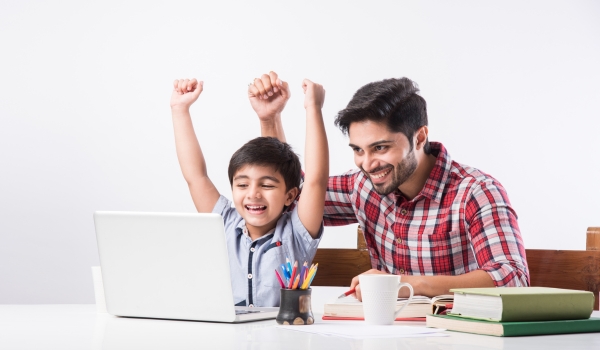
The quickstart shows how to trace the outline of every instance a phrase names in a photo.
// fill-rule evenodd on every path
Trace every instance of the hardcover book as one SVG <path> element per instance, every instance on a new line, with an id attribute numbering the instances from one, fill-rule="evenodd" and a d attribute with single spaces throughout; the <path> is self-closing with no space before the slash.
<path id="1" fill-rule="evenodd" d="M 426 320 L 426 326 L 461 332 L 507 337 L 518 336 L 561 334 L 600 332 L 600 318 L 592 318 L 576 320 L 533 321 L 529 322 L 500 322 L 480 320 L 458 317 L 447 315 L 427 315 Z"/>
<path id="2" fill-rule="evenodd" d="M 451 315 L 466 318 L 472 318 L 498 322 L 566 320 L 585 319 L 589 318 L 593 310 L 594 302 L 594 296 L 592 292 L 575 290 L 540 287 L 501 287 L 497 288 L 473 288 L 451 289 L 454 294 L 454 301 Z"/>

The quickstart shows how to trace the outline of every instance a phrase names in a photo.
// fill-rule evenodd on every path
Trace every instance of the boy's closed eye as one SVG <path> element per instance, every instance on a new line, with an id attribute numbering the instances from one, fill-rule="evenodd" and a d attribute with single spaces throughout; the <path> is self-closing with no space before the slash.
<path id="1" fill-rule="evenodd" d="M 276 186 L 272 184 L 268 183 L 264 183 L 266 184 L 261 184 L 261 188 L 262 187 L 266 189 L 272 189 L 276 188 Z"/>

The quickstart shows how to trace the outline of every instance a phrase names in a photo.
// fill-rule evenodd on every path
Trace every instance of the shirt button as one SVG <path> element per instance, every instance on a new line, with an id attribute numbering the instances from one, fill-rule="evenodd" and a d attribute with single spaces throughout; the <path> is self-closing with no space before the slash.
<path id="1" fill-rule="evenodd" d="M 247 228 L 244 228 L 243 231 L 244 234 L 247 234 L 248 232 Z"/>
<path id="2" fill-rule="evenodd" d="M 402 215 L 406 215 L 407 214 L 407 210 L 406 209 L 402 209 L 401 212 Z"/>
<path id="3" fill-rule="evenodd" d="M 396 240 L 398 244 L 401 244 L 402 243 L 402 239 L 401 238 L 397 238 Z"/>
<path id="4" fill-rule="evenodd" d="M 255 252 L 255 248 L 253 247 L 251 247 L 250 250 L 251 252 Z"/>
<path id="5" fill-rule="evenodd" d="M 404 269 L 400 269 L 399 271 L 401 275 L 402 274 L 405 272 Z"/>
<path id="6" fill-rule="evenodd" d="M 254 307 L 254 305 L 252 304 L 247 305 L 250 307 Z"/>
<path id="7" fill-rule="evenodd" d="M 248 274 L 247 278 L 248 276 L 248 279 L 252 279 L 252 274 Z"/>

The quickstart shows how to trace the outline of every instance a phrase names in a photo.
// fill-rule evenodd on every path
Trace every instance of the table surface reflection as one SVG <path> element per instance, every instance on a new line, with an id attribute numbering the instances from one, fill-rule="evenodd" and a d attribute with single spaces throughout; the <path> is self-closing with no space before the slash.
<path id="1" fill-rule="evenodd" d="M 275 328 L 276 322 L 272 320 L 238 324 L 224 324 L 203 322 L 126 318 L 96 312 L 96 305 L 0 305 L 0 349 L 273 349 L 468 349 L 600 349 L 600 333 L 504 338 L 452 332 L 446 332 L 450 336 L 444 337 L 368 339 L 359 340 L 304 333 Z M 404 322 L 409 325 L 424 325 L 424 322 Z M 595 311 L 593 316 L 600 317 L 600 312 Z"/>

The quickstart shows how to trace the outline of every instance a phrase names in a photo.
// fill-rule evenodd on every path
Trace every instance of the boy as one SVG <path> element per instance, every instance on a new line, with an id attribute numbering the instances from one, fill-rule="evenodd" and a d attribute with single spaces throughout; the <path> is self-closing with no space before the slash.
<path id="1" fill-rule="evenodd" d="M 171 105 L 178 159 L 197 211 L 203 213 L 217 213 L 223 216 L 226 233 L 235 306 L 259 306 L 266 307 L 279 305 L 280 287 L 275 272 L 287 258 L 300 264 L 313 258 L 323 230 L 322 220 L 325 194 L 328 178 L 328 147 L 321 111 L 324 101 L 325 91 L 322 86 L 305 79 L 302 84 L 305 95 L 306 122 L 305 177 L 302 196 L 293 210 L 284 212 L 297 196 L 299 191 L 301 167 L 299 159 L 289 145 L 274 138 L 257 138 L 248 142 L 234 153 L 230 161 L 228 174 L 232 189 L 233 203 L 221 195 L 208 177 L 204 157 L 194 131 L 189 109 L 203 90 L 203 82 L 185 79 L 175 81 L 171 101 Z M 289 95 L 289 87 L 271 72 L 276 86 L 265 86 L 257 80 L 249 87 L 249 96 L 259 103 Z M 253 92 L 258 93 L 258 86 L 264 94 L 253 96 Z"/>

